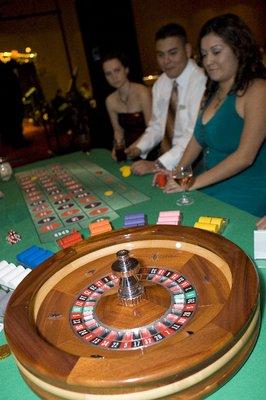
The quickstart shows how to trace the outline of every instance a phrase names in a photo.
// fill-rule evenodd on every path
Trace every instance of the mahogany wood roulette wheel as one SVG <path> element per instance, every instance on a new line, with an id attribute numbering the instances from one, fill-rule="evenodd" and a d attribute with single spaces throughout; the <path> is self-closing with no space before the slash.
<path id="1" fill-rule="evenodd" d="M 7 339 L 21 374 L 28 384 L 42 399 L 131 399 L 196 399 L 204 397 L 228 380 L 242 365 L 251 351 L 258 335 L 260 322 L 259 283 L 256 271 L 248 256 L 237 246 L 222 236 L 194 228 L 157 225 L 119 230 L 93 237 L 75 246 L 59 252 L 27 276 L 12 295 L 5 317 L 5 330 Z M 119 278 L 114 273 L 114 266 L 117 262 L 116 253 L 122 250 L 129 252 L 130 259 L 138 262 L 137 278 L 144 291 L 137 301 L 125 305 L 117 295 Z"/>

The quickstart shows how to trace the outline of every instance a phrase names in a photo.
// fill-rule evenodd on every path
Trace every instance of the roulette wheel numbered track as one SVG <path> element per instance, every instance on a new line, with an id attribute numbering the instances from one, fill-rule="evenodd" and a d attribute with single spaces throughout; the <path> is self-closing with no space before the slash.
<path id="1" fill-rule="evenodd" d="M 115 231 L 91 238 L 73 247 L 59 252 L 35 270 L 21 283 L 12 296 L 5 317 L 5 330 L 7 339 L 21 374 L 28 384 L 42 399 L 112 399 L 116 400 L 181 399 L 199 399 L 214 391 L 231 377 L 246 360 L 256 341 L 260 325 L 259 282 L 255 268 L 246 254 L 236 245 L 219 235 L 193 228 L 157 225 Z M 83 295 L 108 278 L 112 272 L 111 267 L 116 259 L 116 253 L 122 249 L 127 249 L 132 257 L 136 258 L 141 266 L 140 278 L 148 294 L 147 299 L 132 307 L 120 305 L 116 295 L 117 287 L 110 286 L 107 291 L 98 286 L 98 295 L 89 317 L 99 325 L 86 332 L 88 341 L 82 337 L 83 328 L 87 326 L 84 322 L 80 329 L 75 326 L 75 315 Z M 150 333 L 168 321 L 177 295 L 171 295 L 172 285 L 178 288 L 177 305 L 184 313 L 175 320 L 176 324 L 165 328 L 160 336 Z M 112 332 L 121 337 L 116 345 L 93 332 Z M 182 277 L 167 286 L 167 275 Z M 148 327 L 149 341 L 141 340 Z M 134 333 L 130 341 L 125 340 L 129 331 Z M 79 316 L 86 319 L 86 306 Z M 148 275 L 154 270 L 155 275 Z M 193 300 L 194 306 L 189 308 Z"/>

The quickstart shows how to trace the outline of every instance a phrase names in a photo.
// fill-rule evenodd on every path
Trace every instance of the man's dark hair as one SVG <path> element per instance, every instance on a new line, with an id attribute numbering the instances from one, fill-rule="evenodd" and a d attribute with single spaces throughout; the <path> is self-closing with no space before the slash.
<path id="1" fill-rule="evenodd" d="M 176 23 L 170 23 L 168 24 L 163 26 L 156 32 L 155 37 L 155 41 L 162 40 L 160 39 L 165 39 L 169 37 L 176 37 L 180 38 L 183 42 L 185 44 L 188 42 L 187 37 L 187 35 L 185 29 L 180 25 Z"/>

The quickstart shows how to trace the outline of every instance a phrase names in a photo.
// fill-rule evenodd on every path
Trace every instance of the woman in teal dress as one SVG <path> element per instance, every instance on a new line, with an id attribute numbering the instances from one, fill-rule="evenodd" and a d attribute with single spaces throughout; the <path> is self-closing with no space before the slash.
<path id="1" fill-rule="evenodd" d="M 266 71 L 262 61 L 260 52 L 247 25 L 237 16 L 233 14 L 226 14 L 210 19 L 201 29 L 199 37 L 201 61 L 208 75 L 207 88 L 195 128 L 194 134 L 185 151 L 180 163 L 185 165 L 193 163 L 203 151 L 203 170 L 195 178 L 190 190 L 198 189 L 212 196 L 258 216 L 266 215 Z M 173 180 L 169 180 L 165 190 L 168 193 L 182 190 Z"/>

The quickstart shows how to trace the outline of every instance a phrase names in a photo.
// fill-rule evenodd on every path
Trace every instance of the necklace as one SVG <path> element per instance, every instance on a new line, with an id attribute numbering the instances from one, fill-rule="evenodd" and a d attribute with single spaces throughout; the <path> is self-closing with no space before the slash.
<path id="1" fill-rule="evenodd" d="M 213 105 L 214 109 L 217 109 L 220 105 L 225 99 L 227 96 L 228 92 L 227 92 L 223 95 L 222 96 L 221 91 L 222 90 L 218 89 L 214 96 L 215 101 Z"/>
<path id="2" fill-rule="evenodd" d="M 130 81 L 128 85 L 128 90 L 125 96 L 122 96 L 119 90 L 118 91 L 119 100 L 125 105 L 127 105 L 129 99 L 130 93 Z"/>

